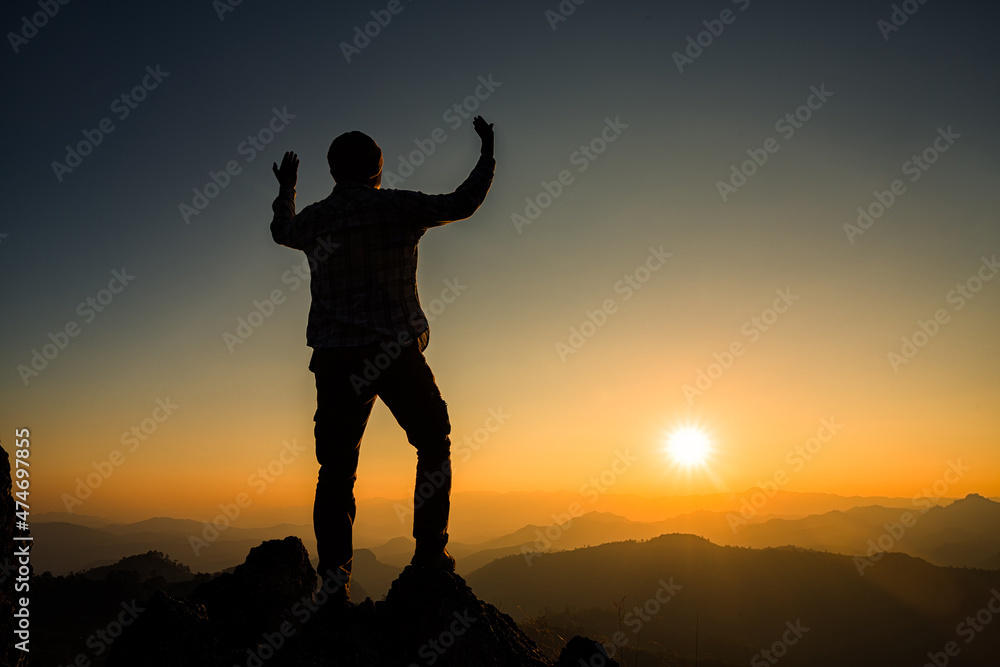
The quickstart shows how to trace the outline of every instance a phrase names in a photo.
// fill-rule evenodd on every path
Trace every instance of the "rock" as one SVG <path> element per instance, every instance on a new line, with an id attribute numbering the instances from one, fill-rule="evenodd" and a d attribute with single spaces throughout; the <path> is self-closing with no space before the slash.
<path id="1" fill-rule="evenodd" d="M 219 664 L 217 644 L 203 606 L 184 600 L 177 600 L 158 590 L 149 600 L 131 623 L 114 643 L 107 662 L 108 667 L 132 667 L 139 665 L 146 667 L 214 667 Z"/>
<path id="2" fill-rule="evenodd" d="M 317 576 L 298 537 L 265 542 L 251 550 L 245 562 L 234 570 L 198 587 L 186 600 L 176 600 L 159 591 L 136 620 L 112 646 L 108 667 L 178 665 L 201 667 L 326 667 L 330 666 L 383 667 L 431 666 L 442 667 L 552 667 L 509 616 L 476 597 L 463 578 L 453 573 L 408 566 L 392 584 L 385 600 L 374 603 L 370 598 L 349 607 L 337 607 L 323 587 L 316 591 Z M 564 652 L 572 661 L 578 656 L 592 656 L 602 648 L 593 641 L 578 637 Z"/>
<path id="3" fill-rule="evenodd" d="M 400 664 L 437 665 L 444 667 L 474 665 L 502 667 L 541 666 L 549 665 L 531 640 L 517 627 L 512 618 L 476 597 L 463 578 L 453 573 L 419 568 L 409 565 L 394 581 L 384 601 L 378 605 L 380 625 L 386 629 L 392 640 Z"/>
<path id="4" fill-rule="evenodd" d="M 577 667 L 581 665 L 609 667 L 619 667 L 619 663 L 608 656 L 604 646 L 600 643 L 582 636 L 575 636 L 567 644 L 560 653 L 558 661 L 554 667 Z"/>
<path id="5" fill-rule="evenodd" d="M 309 561 L 308 553 L 298 537 L 288 537 L 283 540 L 271 540 L 251 549 L 244 563 L 236 567 L 232 573 L 225 573 L 199 586 L 190 597 L 192 601 L 204 605 L 215 635 L 225 649 L 243 649 L 259 642 L 266 633 L 280 629 L 283 623 L 292 621 L 293 607 L 311 598 L 317 582 L 316 572 Z"/>

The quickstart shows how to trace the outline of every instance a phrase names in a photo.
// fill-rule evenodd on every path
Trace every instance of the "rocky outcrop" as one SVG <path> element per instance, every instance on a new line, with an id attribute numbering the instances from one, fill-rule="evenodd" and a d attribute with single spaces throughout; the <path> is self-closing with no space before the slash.
<path id="1" fill-rule="evenodd" d="M 350 608 L 336 607 L 322 588 L 316 590 L 316 574 L 298 537 L 267 541 L 251 550 L 245 562 L 234 570 L 200 586 L 186 599 L 177 600 L 159 591 L 136 620 L 112 646 L 108 667 L 142 666 L 146 667 L 189 666 L 204 667 L 243 665 L 250 667 L 324 667 L 328 666 L 403 667 L 434 665 L 441 667 L 553 667 L 508 615 L 477 598 L 460 575 L 408 566 L 393 583 L 384 601 L 367 600 Z M 556 665 L 562 667 L 590 664 L 615 665 L 596 642 L 579 637 L 572 640 Z"/>
<path id="2" fill-rule="evenodd" d="M 220 664 L 217 638 L 213 634 L 204 606 L 184 600 L 175 599 L 158 590 L 146 603 L 127 630 L 115 641 L 107 663 L 109 667 L 132 667 L 136 665 L 147 667 L 214 667 Z"/>

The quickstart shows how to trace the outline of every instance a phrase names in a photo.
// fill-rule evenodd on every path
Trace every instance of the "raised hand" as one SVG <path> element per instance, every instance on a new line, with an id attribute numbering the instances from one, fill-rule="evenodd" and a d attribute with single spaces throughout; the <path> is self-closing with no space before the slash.
<path id="1" fill-rule="evenodd" d="M 276 163 L 272 163 L 272 170 L 278 180 L 280 187 L 289 187 L 294 188 L 297 181 L 297 169 L 299 164 L 299 160 L 296 154 L 291 151 L 284 153 L 280 168 Z"/>
<path id="2" fill-rule="evenodd" d="M 494 138 L 493 123 L 488 124 L 482 116 L 476 116 L 473 121 L 473 125 L 474 129 L 482 141 L 482 146 L 481 153 L 484 155 L 493 155 L 494 151 Z"/>

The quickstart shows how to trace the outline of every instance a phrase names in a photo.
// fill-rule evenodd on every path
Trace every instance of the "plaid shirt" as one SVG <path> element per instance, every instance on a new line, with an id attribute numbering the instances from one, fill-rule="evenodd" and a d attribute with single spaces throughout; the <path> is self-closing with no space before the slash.
<path id="1" fill-rule="evenodd" d="M 331 195 L 295 214 L 295 189 L 282 187 L 272 206 L 274 215 L 269 229 L 276 243 L 305 252 L 310 266 L 312 299 L 306 335 L 308 346 L 315 348 L 357 346 L 384 340 L 408 344 L 415 339 L 422 351 L 428 342 L 429 324 L 420 306 L 416 287 L 417 243 L 428 228 L 470 217 L 483 202 L 492 182 L 496 162 L 492 156 L 482 155 L 467 180 L 449 195 L 428 195 L 421 192 L 376 188 L 354 183 L 336 184 Z"/>

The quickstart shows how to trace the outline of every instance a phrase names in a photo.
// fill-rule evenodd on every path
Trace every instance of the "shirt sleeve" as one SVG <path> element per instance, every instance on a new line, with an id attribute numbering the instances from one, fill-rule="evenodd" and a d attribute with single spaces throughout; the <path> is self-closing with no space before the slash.
<path id="1" fill-rule="evenodd" d="M 270 227 L 273 240 L 278 244 L 298 250 L 304 250 L 305 241 L 302 237 L 304 221 L 296 218 L 295 199 L 295 189 L 290 187 L 282 187 L 272 204 L 273 217 Z"/>
<path id="2" fill-rule="evenodd" d="M 466 180 L 451 194 L 431 195 L 413 191 L 393 191 L 402 216 L 423 228 L 429 228 L 470 217 L 484 201 L 493 180 L 495 168 L 495 158 L 490 155 L 482 155 Z"/>

